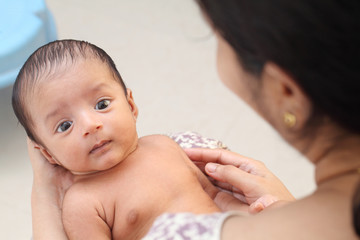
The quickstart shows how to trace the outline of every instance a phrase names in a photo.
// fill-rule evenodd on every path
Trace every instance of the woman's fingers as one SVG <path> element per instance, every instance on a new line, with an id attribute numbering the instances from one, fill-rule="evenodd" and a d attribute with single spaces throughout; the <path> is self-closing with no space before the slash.
<path id="1" fill-rule="evenodd" d="M 206 162 L 206 163 L 210 162 L 224 164 L 230 164 L 239 167 L 239 164 L 242 164 L 241 159 L 238 159 L 240 155 L 233 153 L 233 152 L 222 149 L 218 149 L 196 148 L 192 148 L 190 149 L 184 149 L 189 158 L 193 161 L 202 162 Z"/>
<path id="2" fill-rule="evenodd" d="M 28 153 L 30 157 L 30 160 L 34 159 L 33 158 L 37 153 L 38 152 L 36 148 L 37 148 L 37 144 L 36 146 L 28 137 L 27 139 L 27 145 Z"/>
<path id="3" fill-rule="evenodd" d="M 40 151 L 38 145 L 34 143 L 29 139 L 27 139 L 28 151 L 29 156 L 31 161 L 33 172 L 34 181 L 34 185 L 44 185 L 48 184 L 52 186 L 56 186 L 58 189 L 62 189 L 61 191 L 68 189 L 72 185 L 73 181 L 73 175 L 67 170 L 61 166 L 52 164 L 46 159 Z"/>
<path id="4" fill-rule="evenodd" d="M 219 149 L 186 149 L 185 151 L 190 159 L 197 162 L 197 165 L 211 178 L 214 185 L 231 192 L 231 197 L 236 197 L 246 202 L 251 205 L 250 210 L 256 212 L 269 205 L 266 201 L 256 202 L 257 199 L 269 194 L 274 196 L 278 199 L 290 201 L 294 199 L 290 193 L 278 178 L 271 173 L 262 162 L 248 158 L 236 153 L 227 150 Z M 222 204 L 228 206 L 233 206 L 226 200 L 228 200 L 225 195 L 225 199 L 221 198 Z M 205 167 L 200 163 L 206 163 Z"/>
<path id="5" fill-rule="evenodd" d="M 217 206 L 223 211 L 236 210 L 244 212 L 248 212 L 249 210 L 249 205 L 241 201 L 230 194 L 225 192 L 219 192 L 215 198 L 214 201 Z"/>
<path id="6" fill-rule="evenodd" d="M 27 145 L 29 157 L 31 162 L 32 166 L 34 172 L 41 171 L 38 169 L 41 169 L 45 165 L 49 164 L 45 158 L 41 153 L 39 149 L 39 146 L 31 141 L 28 137 L 27 140 Z"/>
<path id="7" fill-rule="evenodd" d="M 265 167 L 262 162 L 249 158 L 245 157 L 239 154 L 232 152 L 228 150 L 220 149 L 193 148 L 189 149 L 184 149 L 189 158 L 200 166 L 200 162 L 207 163 L 216 163 L 224 165 L 232 165 L 245 171 L 252 174 L 259 175 L 263 175 L 263 170 Z"/>
<path id="8" fill-rule="evenodd" d="M 234 186 L 228 183 L 217 180 L 209 176 L 208 178 L 212 184 L 223 190 L 232 191 L 234 190 Z"/>
<path id="9" fill-rule="evenodd" d="M 205 167 L 206 163 L 197 161 L 191 161 L 205 174 L 206 174 L 205 169 Z"/>
<path id="10" fill-rule="evenodd" d="M 245 193 L 249 194 L 250 190 L 258 186 L 260 178 L 258 176 L 250 174 L 234 166 L 230 165 L 224 165 L 213 163 L 209 163 L 205 166 L 205 170 L 208 175 L 216 180 L 221 183 L 216 184 L 223 188 L 231 191 L 234 193 L 241 193 L 239 194 Z M 247 194 L 246 198 L 252 198 L 253 196 Z M 230 188 L 231 185 L 231 190 Z"/>
<path id="11" fill-rule="evenodd" d="M 260 212 L 271 205 L 279 200 L 276 196 L 273 196 L 268 194 L 261 197 L 254 202 L 249 206 L 249 212 L 253 214 L 259 213 Z"/>

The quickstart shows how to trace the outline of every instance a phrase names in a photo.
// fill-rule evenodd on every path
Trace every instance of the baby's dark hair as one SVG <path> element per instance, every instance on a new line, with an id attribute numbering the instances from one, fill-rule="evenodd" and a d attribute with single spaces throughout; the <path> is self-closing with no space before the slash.
<path id="1" fill-rule="evenodd" d="M 359 16 L 360 6 L 360 0 L 348 0 L 344 1 L 334 0 L 304 0 L 300 1 L 282 0 L 196 0 L 216 31 L 231 45 L 237 54 L 239 61 L 244 69 L 256 76 L 260 76 L 266 62 L 272 62 L 276 64 L 293 77 L 309 98 L 313 105 L 313 120 L 326 115 L 339 125 L 350 132 L 360 134 L 360 100 L 359 96 L 360 88 L 359 70 L 360 42 L 360 20 Z M 309 126 L 315 125 L 309 122 Z"/>
<path id="2" fill-rule="evenodd" d="M 121 76 L 116 67 L 114 62 L 108 54 L 102 49 L 90 43 L 84 41 L 70 40 L 58 40 L 47 44 L 39 48 L 30 56 L 22 67 L 17 77 L 13 87 L 12 102 L 13 109 L 17 118 L 22 126 L 23 126 L 29 138 L 36 143 L 40 143 L 39 140 L 33 130 L 34 128 L 34 124 L 31 117 L 31 114 L 26 106 L 26 104 L 34 92 L 36 86 L 39 81 L 56 75 L 58 68 L 67 64 L 73 64 L 77 61 L 92 58 L 98 60 L 107 65 L 113 75 L 115 80 L 118 81 L 124 90 L 125 96 L 127 93 L 125 84 L 123 81 Z"/>

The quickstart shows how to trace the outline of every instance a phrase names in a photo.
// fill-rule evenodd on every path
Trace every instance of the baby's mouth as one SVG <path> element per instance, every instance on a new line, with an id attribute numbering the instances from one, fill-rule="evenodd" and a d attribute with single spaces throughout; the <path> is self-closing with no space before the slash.
<path id="1" fill-rule="evenodd" d="M 102 149 L 100 148 L 102 148 L 111 142 L 111 140 L 104 140 L 102 141 L 101 141 L 93 146 L 93 147 L 89 153 L 91 154 L 96 152 L 100 150 Z"/>

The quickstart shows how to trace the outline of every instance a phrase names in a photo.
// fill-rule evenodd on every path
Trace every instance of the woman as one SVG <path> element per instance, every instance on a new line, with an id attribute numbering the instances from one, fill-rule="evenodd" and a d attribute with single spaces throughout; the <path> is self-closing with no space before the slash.
<path id="1" fill-rule="evenodd" d="M 316 167 L 317 190 L 307 197 L 278 208 L 273 204 L 274 209 L 249 217 L 230 215 L 224 219 L 221 231 L 221 239 L 357 239 L 352 222 L 352 201 L 356 185 L 359 180 L 360 157 L 360 107 L 359 99 L 360 85 L 358 78 L 359 35 L 360 23 L 358 15 L 360 8 L 360 1 L 311 0 L 295 1 L 281 0 L 253 1 L 229 0 L 225 1 L 207 0 L 197 0 L 208 22 L 213 28 L 218 40 L 218 70 L 223 83 L 245 101 L 267 121 L 294 147 L 304 154 Z M 234 153 L 217 150 L 187 150 L 189 157 L 193 160 L 207 163 L 205 170 L 207 174 L 219 181 L 219 185 L 234 190 L 234 195 L 243 195 L 248 203 L 269 195 L 287 201 L 292 199 L 283 186 L 261 163 Z M 47 165 L 29 143 L 29 150 L 34 170 L 34 183 L 32 199 L 34 239 L 66 239 L 62 228 L 60 215 L 62 194 L 71 183 L 71 176 L 60 168 Z M 225 210 L 236 208 L 234 201 L 220 197 L 214 199 Z M 54 180 L 58 187 L 53 189 Z M 270 205 L 264 201 L 263 206 Z"/>

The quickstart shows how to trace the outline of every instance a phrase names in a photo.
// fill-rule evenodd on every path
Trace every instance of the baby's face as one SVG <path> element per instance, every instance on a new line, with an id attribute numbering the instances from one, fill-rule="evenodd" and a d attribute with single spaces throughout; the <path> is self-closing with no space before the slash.
<path id="1" fill-rule="evenodd" d="M 85 60 L 79 62 L 48 80 L 41 80 L 38 89 L 29 103 L 29 109 L 35 124 L 34 130 L 43 144 L 42 151 L 49 161 L 63 166 L 74 173 L 82 174 L 109 169 L 125 159 L 136 147 L 138 138 L 136 128 L 137 108 L 133 100 L 131 91 L 126 98 L 122 87 L 115 79 L 106 65 L 96 60 Z"/>

